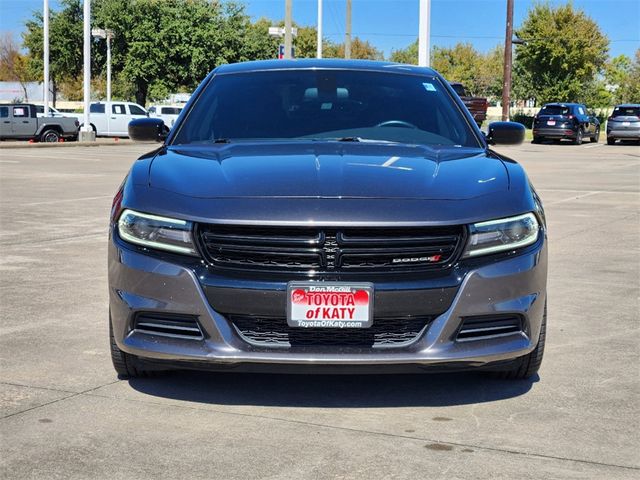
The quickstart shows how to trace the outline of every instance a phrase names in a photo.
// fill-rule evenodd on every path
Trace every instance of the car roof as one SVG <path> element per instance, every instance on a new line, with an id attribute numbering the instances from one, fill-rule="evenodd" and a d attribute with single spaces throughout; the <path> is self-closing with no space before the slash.
<path id="1" fill-rule="evenodd" d="M 551 103 L 547 103 L 542 107 L 551 106 L 584 106 L 583 104 L 567 102 L 553 102 Z"/>
<path id="2" fill-rule="evenodd" d="M 411 65 L 391 62 L 364 60 L 326 59 L 296 59 L 292 60 L 267 60 L 253 61 L 221 65 L 214 71 L 221 74 L 247 72 L 285 70 L 316 69 L 336 69 L 366 71 L 383 72 L 405 72 L 417 74 L 435 75 L 437 73 L 433 69 Z"/>
<path id="3" fill-rule="evenodd" d="M 615 108 L 621 107 L 626 108 L 636 108 L 640 107 L 640 104 L 618 104 L 620 105 L 616 105 Z"/>

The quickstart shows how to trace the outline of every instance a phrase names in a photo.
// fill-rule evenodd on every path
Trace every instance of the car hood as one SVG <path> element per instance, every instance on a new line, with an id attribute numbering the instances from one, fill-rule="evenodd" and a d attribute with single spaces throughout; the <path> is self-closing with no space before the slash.
<path id="1" fill-rule="evenodd" d="M 504 191 L 509 188 L 508 172 L 501 160 L 481 149 L 461 148 L 432 149 L 428 147 L 380 143 L 296 142 L 270 143 L 246 143 L 206 146 L 191 145 L 169 147 L 160 151 L 150 165 L 148 185 L 152 190 L 162 190 L 183 196 L 199 198 L 373 198 L 463 200 Z"/>

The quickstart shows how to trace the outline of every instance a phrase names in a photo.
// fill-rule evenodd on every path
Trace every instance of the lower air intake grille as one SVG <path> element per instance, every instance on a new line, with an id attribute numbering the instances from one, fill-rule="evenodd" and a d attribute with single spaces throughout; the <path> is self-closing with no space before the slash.
<path id="1" fill-rule="evenodd" d="M 382 318 L 374 319 L 373 324 L 370 328 L 355 329 L 347 328 L 298 328 L 289 326 L 285 318 L 281 317 L 259 317 L 231 315 L 228 317 L 240 335 L 251 344 L 263 346 L 279 347 L 363 347 L 402 346 L 416 339 L 431 321 L 433 317 L 410 317 Z"/>
<path id="2" fill-rule="evenodd" d="M 196 317 L 153 313 L 140 313 L 136 315 L 133 326 L 135 332 L 149 334 L 178 338 L 198 340 L 202 340 L 204 336 Z"/>
<path id="3" fill-rule="evenodd" d="M 458 341 L 466 341 L 496 337 L 522 332 L 523 330 L 523 322 L 521 317 L 517 315 L 497 315 L 493 316 L 469 317 L 464 318 L 456 339 Z"/>

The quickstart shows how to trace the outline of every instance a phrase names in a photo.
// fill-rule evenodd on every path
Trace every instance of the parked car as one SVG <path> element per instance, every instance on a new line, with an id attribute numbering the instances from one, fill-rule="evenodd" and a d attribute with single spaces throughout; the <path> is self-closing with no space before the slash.
<path id="1" fill-rule="evenodd" d="M 205 79 L 168 136 L 161 118 L 134 120 L 128 127 L 132 140 L 163 142 L 134 163 L 112 203 L 108 256 L 111 355 L 115 369 L 122 376 L 144 375 L 148 370 L 173 368 L 242 369 L 332 368 L 342 371 L 365 366 L 381 373 L 390 369 L 492 369 L 511 379 L 533 376 L 542 362 L 546 324 L 547 245 L 545 219 L 541 203 L 521 165 L 490 149 L 491 144 L 516 144 L 524 139 L 524 126 L 514 122 L 491 123 L 486 138 L 449 84 L 432 69 L 380 62 L 309 60 L 252 62 L 219 66 Z"/>
<path id="2" fill-rule="evenodd" d="M 166 126 L 172 127 L 177 119 L 182 110 L 182 106 L 155 105 L 152 105 L 148 110 L 150 117 L 161 118 Z"/>
<path id="3" fill-rule="evenodd" d="M 640 104 L 623 104 L 615 107 L 611 115 L 607 120 L 607 143 L 612 146 L 618 140 L 628 141 L 629 140 L 640 143 Z"/>
<path id="4" fill-rule="evenodd" d="M 131 120 L 148 117 L 147 111 L 141 106 L 135 103 L 116 101 L 110 103 L 102 102 L 92 102 L 90 105 L 90 123 L 97 136 L 128 137 L 128 125 Z M 84 113 L 75 114 L 69 114 L 78 118 L 82 127 L 84 120 Z"/>
<path id="5" fill-rule="evenodd" d="M 487 116 L 487 112 L 489 104 L 486 97 L 473 97 L 468 94 L 464 86 L 460 83 L 451 83 L 451 86 L 461 99 L 467 108 L 471 113 L 478 126 L 481 126 Z"/>
<path id="6" fill-rule="evenodd" d="M 4 140 L 11 139 L 31 139 L 43 142 L 57 142 L 61 139 L 73 140 L 77 140 L 79 128 L 79 123 L 75 118 L 61 117 L 53 117 L 39 118 L 37 115 L 37 109 L 36 105 L 30 104 L 0 104 L 0 139 Z"/>
<path id="7" fill-rule="evenodd" d="M 539 143 L 547 139 L 559 140 L 566 139 L 572 140 L 574 144 L 578 145 L 582 144 L 584 138 L 589 137 L 591 142 L 598 142 L 600 134 L 600 123 L 594 113 L 588 111 L 586 106 L 582 104 L 570 103 L 549 103 L 544 105 L 534 118 L 533 129 L 533 143 Z"/>
<path id="8" fill-rule="evenodd" d="M 49 116 L 52 117 L 61 117 L 66 116 L 53 107 L 49 106 Z M 35 104 L 37 115 L 39 117 L 45 117 L 44 112 L 44 105 Z"/>

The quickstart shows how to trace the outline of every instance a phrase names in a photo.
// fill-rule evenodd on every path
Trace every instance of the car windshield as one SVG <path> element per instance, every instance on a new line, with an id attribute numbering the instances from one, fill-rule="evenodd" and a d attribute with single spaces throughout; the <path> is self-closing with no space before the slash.
<path id="1" fill-rule="evenodd" d="M 172 144 L 210 143 L 218 141 L 275 140 L 330 140 L 394 142 L 440 146 L 458 146 L 481 147 L 479 140 L 439 77 L 408 74 L 345 70 L 283 70 L 217 75 L 201 94 L 176 134 Z"/>
<path id="2" fill-rule="evenodd" d="M 570 111 L 570 107 L 555 105 L 545 105 L 538 114 L 543 115 L 569 115 Z"/>
<path id="3" fill-rule="evenodd" d="M 616 107 L 612 113 L 612 117 L 630 116 L 633 117 L 640 117 L 640 107 Z"/>

